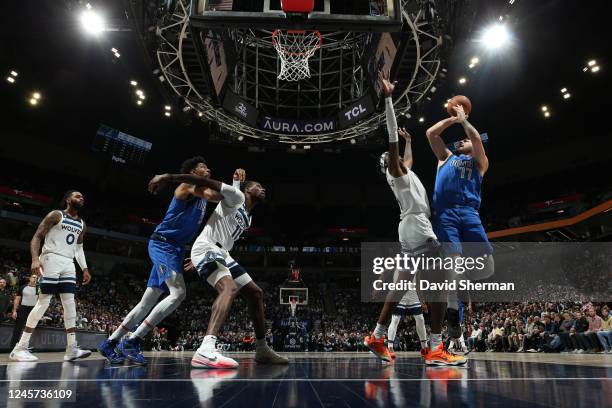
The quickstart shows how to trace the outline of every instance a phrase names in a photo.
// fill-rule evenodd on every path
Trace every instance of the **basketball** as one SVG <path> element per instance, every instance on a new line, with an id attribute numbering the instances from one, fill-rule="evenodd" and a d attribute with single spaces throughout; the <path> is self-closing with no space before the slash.
<path id="1" fill-rule="evenodd" d="M 472 105 L 470 99 L 463 95 L 456 95 L 449 101 L 447 105 L 447 110 L 450 116 L 456 116 L 456 112 L 454 111 L 453 106 L 462 105 L 466 114 L 469 115 L 471 111 Z"/>

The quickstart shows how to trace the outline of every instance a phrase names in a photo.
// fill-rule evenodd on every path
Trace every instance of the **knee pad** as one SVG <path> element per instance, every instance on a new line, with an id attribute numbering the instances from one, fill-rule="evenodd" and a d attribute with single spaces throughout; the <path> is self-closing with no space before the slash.
<path id="1" fill-rule="evenodd" d="M 64 314 L 64 321 L 66 329 L 74 328 L 76 325 L 76 306 L 74 296 L 74 294 L 70 293 L 61 293 L 60 298 L 62 303 Z"/>
<path id="2" fill-rule="evenodd" d="M 47 294 L 40 294 L 37 302 L 28 316 L 26 322 L 26 326 L 31 328 L 35 328 L 40 320 L 43 316 L 47 309 L 50 303 L 50 301 L 53 295 Z"/>

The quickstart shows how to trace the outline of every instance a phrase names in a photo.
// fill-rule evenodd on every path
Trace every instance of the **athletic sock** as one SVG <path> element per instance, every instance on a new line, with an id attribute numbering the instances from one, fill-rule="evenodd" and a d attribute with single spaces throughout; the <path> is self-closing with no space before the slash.
<path id="1" fill-rule="evenodd" d="M 119 327 L 113 332 L 109 338 L 109 340 L 116 341 L 118 341 L 124 336 L 128 333 L 128 331 L 123 325 L 119 325 Z"/>
<path id="2" fill-rule="evenodd" d="M 132 334 L 131 333 L 130 339 L 135 339 L 137 338 L 141 340 L 145 338 L 146 336 L 153 328 L 150 324 L 148 324 L 147 320 L 144 320 Z"/>
<path id="3" fill-rule="evenodd" d="M 67 332 L 67 348 L 70 348 L 75 346 L 76 344 L 76 332 Z"/>
<path id="4" fill-rule="evenodd" d="M 420 341 L 421 349 L 424 349 L 428 347 L 428 343 L 427 340 L 422 340 Z"/>
<path id="5" fill-rule="evenodd" d="M 437 334 L 431 333 L 430 336 L 430 341 L 431 349 L 433 350 L 435 349 L 441 344 L 442 340 L 442 336 L 441 334 Z"/>
<path id="6" fill-rule="evenodd" d="M 202 344 L 199 349 L 203 351 L 204 352 L 212 352 L 216 351 L 216 345 L 217 337 L 213 335 L 206 335 L 203 340 Z"/>
<path id="7" fill-rule="evenodd" d="M 385 334 L 387 330 L 387 327 L 388 326 L 377 323 L 374 333 L 374 337 L 377 339 L 379 339 Z"/>
<path id="8" fill-rule="evenodd" d="M 32 334 L 24 331 L 21 336 L 20 340 L 17 345 L 18 345 L 18 347 L 26 349 L 28 348 L 31 335 Z"/>
<path id="9" fill-rule="evenodd" d="M 393 342 L 389 342 L 387 346 L 387 347 L 390 351 L 394 351 L 394 349 Z"/>

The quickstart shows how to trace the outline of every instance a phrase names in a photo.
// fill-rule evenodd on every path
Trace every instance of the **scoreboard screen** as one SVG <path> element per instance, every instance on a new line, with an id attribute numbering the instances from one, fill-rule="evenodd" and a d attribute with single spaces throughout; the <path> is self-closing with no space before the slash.
<path id="1" fill-rule="evenodd" d="M 108 126 L 102 124 L 98 129 L 92 145 L 92 150 L 106 154 L 110 156 L 113 162 L 124 164 L 130 163 L 143 164 L 152 147 L 152 143 L 135 137 Z"/>

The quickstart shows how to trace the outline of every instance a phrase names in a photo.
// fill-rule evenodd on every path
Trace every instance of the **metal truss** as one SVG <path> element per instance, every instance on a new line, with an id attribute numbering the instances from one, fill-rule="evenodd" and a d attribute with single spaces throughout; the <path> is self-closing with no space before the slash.
<path id="1" fill-rule="evenodd" d="M 337 32 L 324 33 L 323 47 L 310 59 L 311 78 L 296 82 L 284 82 L 276 79 L 280 62 L 272 45 L 270 31 L 235 28 L 228 32 L 235 46 L 238 62 L 228 76 L 228 84 L 230 89 L 256 107 L 262 114 L 294 119 L 311 119 L 325 117 L 351 104 L 369 91 L 369 85 L 361 65 L 367 33 Z M 158 23 L 157 33 L 159 40 L 157 55 L 159 66 L 169 86 L 201 119 L 215 122 L 224 130 L 237 137 L 241 136 L 287 144 L 310 144 L 331 142 L 364 137 L 375 133 L 384 122 L 384 112 L 378 112 L 346 129 L 316 134 L 281 134 L 263 130 L 249 125 L 230 114 L 211 100 L 209 85 L 203 79 L 201 66 L 197 64 L 189 19 L 191 2 L 187 0 L 177 0 L 175 8 L 161 17 Z M 410 75 L 402 75 L 394 96 L 397 113 L 405 113 L 421 101 L 429 91 L 440 69 L 441 36 L 432 20 L 421 6 L 421 0 L 402 0 L 403 30 L 409 36 L 411 51 L 400 61 L 404 71 L 408 69 Z"/>

